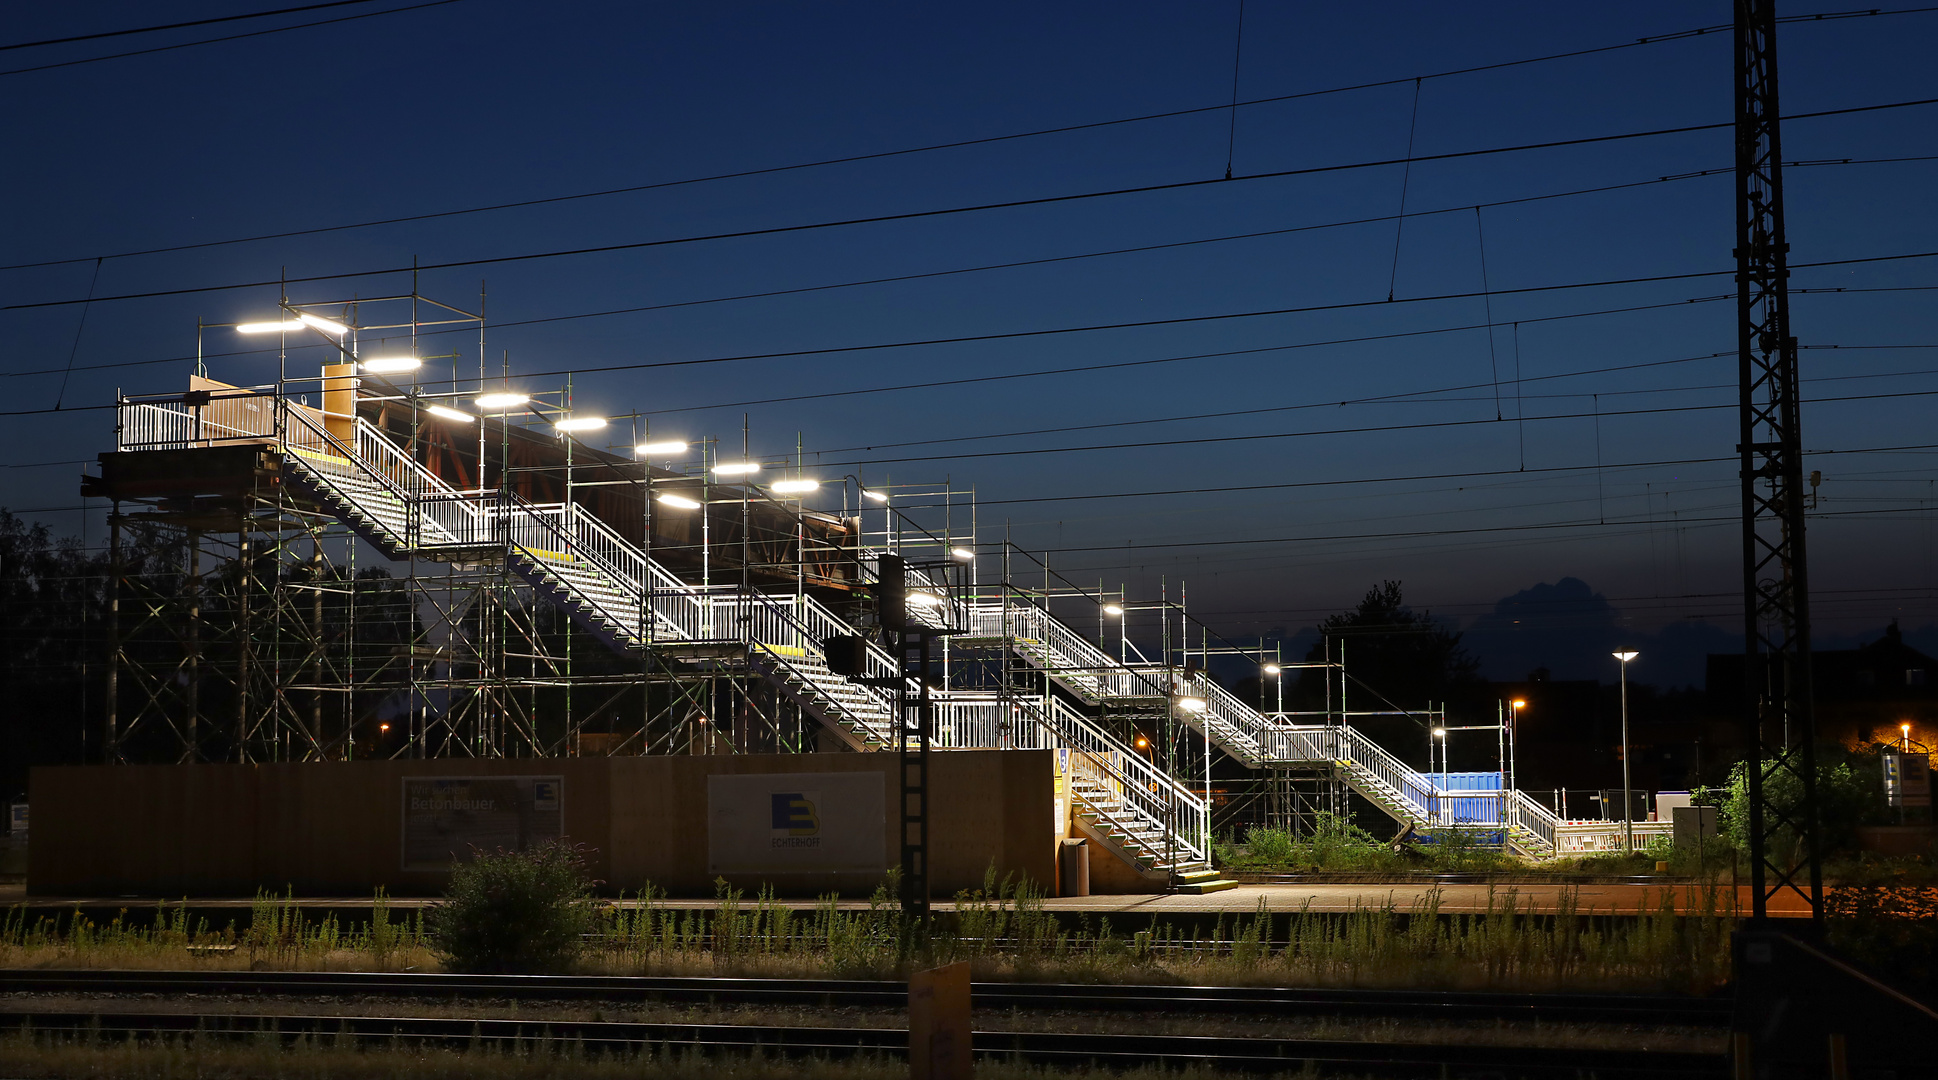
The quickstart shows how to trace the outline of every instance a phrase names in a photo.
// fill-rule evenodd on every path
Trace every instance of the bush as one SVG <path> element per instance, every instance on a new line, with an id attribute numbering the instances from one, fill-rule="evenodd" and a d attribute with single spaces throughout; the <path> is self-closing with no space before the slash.
<path id="1" fill-rule="evenodd" d="M 1322 812 L 1315 816 L 1310 834 L 1295 835 L 1285 830 L 1256 826 L 1249 829 L 1243 846 L 1220 844 L 1220 862 L 1235 869 L 1264 869 L 1290 871 L 1386 870 L 1398 866 L 1398 859 L 1390 848 L 1343 816 Z"/>
<path id="2" fill-rule="evenodd" d="M 579 954 L 583 935 L 594 928 L 595 910 L 590 895 L 594 882 L 587 876 L 582 847 L 554 841 L 525 851 L 476 852 L 473 861 L 456 865 L 444 901 L 431 909 L 428 919 L 436 954 L 449 970 L 471 973 L 552 973 L 565 970 Z"/>
<path id="3" fill-rule="evenodd" d="M 1857 852 L 1857 827 L 1863 824 L 1887 823 L 1890 819 L 1884 805 L 1881 774 L 1875 750 L 1852 752 L 1826 744 L 1817 748 L 1816 785 L 1820 854 L 1826 857 Z M 1746 767 L 1740 763 L 1733 767 L 1721 801 L 1721 831 L 1743 852 L 1749 851 L 1749 800 Z M 1765 798 L 1771 806 L 1790 812 L 1802 802 L 1802 786 L 1794 775 L 1782 771 L 1766 780 Z M 1779 859 L 1801 853 L 1795 831 L 1779 826 L 1772 838 L 1772 856 Z"/>

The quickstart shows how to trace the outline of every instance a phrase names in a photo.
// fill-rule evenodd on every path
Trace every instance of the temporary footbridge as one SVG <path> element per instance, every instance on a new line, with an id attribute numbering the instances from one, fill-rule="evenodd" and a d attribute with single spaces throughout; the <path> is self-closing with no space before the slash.
<path id="1" fill-rule="evenodd" d="M 763 681 L 826 731 L 821 745 L 867 752 L 895 745 L 894 657 L 871 643 L 866 653 L 872 681 L 852 681 L 830 673 L 822 643 L 839 635 L 866 634 L 864 611 L 819 599 L 807 588 L 758 583 L 745 571 L 725 585 L 690 565 L 690 550 L 655 552 L 652 529 L 631 534 L 565 487 L 556 501 L 538 501 L 509 482 L 484 490 L 482 469 L 456 483 L 423 450 L 441 424 L 452 442 L 470 439 L 480 419 L 415 411 L 407 438 L 362 401 L 338 395 L 339 407 L 314 408 L 272 388 L 243 389 L 200 380 L 188 394 L 120 399 L 117 454 L 105 455 L 94 493 L 130 498 L 129 476 L 179 475 L 195 450 L 247 451 L 254 470 L 315 513 L 338 521 L 391 559 L 459 567 L 490 564 L 522 582 L 619 657 L 728 665 Z M 1107 717 L 1167 715 L 1246 768 L 1319 770 L 1343 782 L 1398 822 L 1425 832 L 1453 825 L 1491 830 L 1524 854 L 1554 853 L 1558 819 L 1521 792 L 1448 792 L 1345 723 L 1308 724 L 1249 707 L 1200 670 L 1117 658 L 1052 614 L 1043 596 L 1010 587 L 962 587 L 934 581 L 932 591 L 959 632 L 950 646 L 964 656 L 985 655 L 1039 674 L 1027 690 L 936 688 L 933 727 L 935 747 L 1052 749 L 1063 754 L 1075 809 L 1091 838 L 1153 880 L 1190 881 L 1209 873 L 1209 784 L 1179 779 L 1131 745 Z M 864 594 L 881 551 L 856 542 L 846 551 L 856 596 Z M 751 484 L 742 484 L 734 498 L 767 498 Z"/>

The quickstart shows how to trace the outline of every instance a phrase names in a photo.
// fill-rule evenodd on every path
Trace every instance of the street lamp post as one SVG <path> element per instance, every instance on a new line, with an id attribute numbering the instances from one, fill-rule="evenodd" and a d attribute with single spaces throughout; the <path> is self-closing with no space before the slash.
<path id="1" fill-rule="evenodd" d="M 1624 839 L 1625 851 L 1633 852 L 1631 771 L 1630 760 L 1628 714 L 1626 699 L 1626 664 L 1640 655 L 1634 651 L 1619 651 L 1612 654 L 1620 663 L 1622 752 L 1623 790 L 1624 797 L 1623 806 Z"/>

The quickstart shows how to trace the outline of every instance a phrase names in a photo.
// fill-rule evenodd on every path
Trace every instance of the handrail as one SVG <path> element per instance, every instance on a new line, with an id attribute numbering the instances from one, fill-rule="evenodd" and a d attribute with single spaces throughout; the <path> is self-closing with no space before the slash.
<path id="1" fill-rule="evenodd" d="M 286 401 L 279 403 L 284 445 L 294 452 L 305 468 L 328 481 L 333 474 L 358 474 L 377 485 L 400 504 L 408 534 L 403 539 L 407 547 L 435 547 L 483 543 L 483 513 L 479 508 L 358 417 L 354 449 L 347 446 L 304 409 L 290 407 Z M 424 533 L 433 531 L 443 538 L 426 541 Z M 443 513 L 426 513 L 425 505 L 439 507 Z"/>
<path id="2" fill-rule="evenodd" d="M 1517 827 L 1531 834 L 1544 843 L 1553 851 L 1556 847 L 1556 837 L 1560 819 L 1549 810 L 1517 788 L 1508 790 L 1508 817 L 1507 824 L 1510 829 Z"/>
<path id="3" fill-rule="evenodd" d="M 1114 793 L 1141 816 L 1152 821 L 1175 841 L 1179 852 L 1193 861 L 1206 861 L 1209 856 L 1209 803 L 1152 763 L 1128 749 L 1059 698 L 1050 697 L 1045 711 L 1030 710 L 1074 754 L 1081 754 L 1111 779 Z"/>
<path id="4" fill-rule="evenodd" d="M 1003 637 L 1040 643 L 1047 657 L 1046 671 L 1091 700 L 1165 696 L 1163 685 L 1151 673 L 1126 665 L 1099 649 L 1034 601 L 1026 592 L 1007 586 L 1022 602 L 974 604 L 968 613 L 971 633 L 982 637 Z"/>

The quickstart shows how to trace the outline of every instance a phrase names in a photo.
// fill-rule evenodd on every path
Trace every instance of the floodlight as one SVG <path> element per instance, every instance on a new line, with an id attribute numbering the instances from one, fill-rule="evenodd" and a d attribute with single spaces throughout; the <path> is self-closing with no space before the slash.
<path id="1" fill-rule="evenodd" d="M 1276 676 L 1281 674 L 1281 667 L 1276 664 L 1267 664 L 1263 666 L 1263 673 L 1269 676 Z"/>
<path id="2" fill-rule="evenodd" d="M 476 421 L 476 416 L 440 405 L 431 404 L 425 407 L 425 411 L 435 416 L 456 422 L 469 423 Z"/>
<path id="3" fill-rule="evenodd" d="M 565 418 L 555 421 L 553 425 L 558 432 L 569 433 L 601 429 L 606 426 L 607 420 L 603 417 L 591 416 Z"/>
<path id="4" fill-rule="evenodd" d="M 712 470 L 718 476 L 741 475 L 748 475 L 758 472 L 761 467 L 758 462 L 744 461 L 742 462 L 730 462 L 716 464 Z"/>
<path id="5" fill-rule="evenodd" d="M 340 336 L 348 333 L 348 328 L 340 323 L 307 313 L 299 313 L 297 317 L 301 322 L 324 332 Z"/>
<path id="6" fill-rule="evenodd" d="M 688 449 L 688 443 L 681 441 L 665 441 L 636 445 L 635 450 L 636 456 L 644 457 L 655 456 L 666 456 L 683 453 Z"/>
<path id="7" fill-rule="evenodd" d="M 527 404 L 530 400 L 528 395 L 506 392 L 483 394 L 474 399 L 475 405 L 482 410 L 504 410 Z"/>
<path id="8" fill-rule="evenodd" d="M 1631 661 L 1639 656 L 1639 652 L 1631 651 L 1620 651 L 1612 653 L 1615 658 L 1624 663 Z"/>
<path id="9" fill-rule="evenodd" d="M 1523 708 L 1528 704 L 1524 699 L 1515 699 L 1510 703 L 1512 708 L 1517 709 L 1517 710 Z"/>
<path id="10" fill-rule="evenodd" d="M 961 547 L 953 547 L 950 554 L 957 559 L 966 560 L 973 560 L 975 557 L 973 550 Z"/>
<path id="11" fill-rule="evenodd" d="M 660 493 L 657 497 L 658 501 L 667 506 L 680 509 L 699 509 L 702 504 L 698 501 L 686 497 L 668 493 Z"/>
<path id="12" fill-rule="evenodd" d="M 421 360 L 411 356 L 393 356 L 387 357 L 361 359 L 357 362 L 366 372 L 374 374 L 384 374 L 405 372 L 415 370 L 421 366 Z"/>
<path id="13" fill-rule="evenodd" d="M 1432 734 L 1436 737 L 1444 738 L 1447 733 L 1446 729 L 1442 727 L 1436 727 L 1432 730 Z"/>
<path id="14" fill-rule="evenodd" d="M 296 320 L 285 320 L 273 322 L 253 322 L 237 324 L 235 328 L 239 333 L 250 334 L 277 333 L 301 329 L 304 324 Z"/>
<path id="15" fill-rule="evenodd" d="M 820 485 L 818 481 L 810 479 L 780 480 L 771 485 L 771 490 L 776 493 L 787 494 L 803 493 L 817 490 Z"/>
<path id="16" fill-rule="evenodd" d="M 1106 604 L 1103 610 L 1106 614 L 1114 617 L 1123 615 L 1125 610 L 1124 608 L 1117 604 Z"/>
<path id="17" fill-rule="evenodd" d="M 885 493 L 863 488 L 861 492 L 862 496 L 865 498 L 878 503 L 887 503 L 890 497 Z"/>
<path id="18" fill-rule="evenodd" d="M 945 602 L 942 597 L 930 593 L 918 591 L 908 591 L 905 596 L 908 604 L 926 607 L 942 606 Z"/>
<path id="19" fill-rule="evenodd" d="M 1912 726 L 1909 722 L 1903 722 L 1901 725 L 1901 732 L 1907 736 Z"/>
<path id="20" fill-rule="evenodd" d="M 1193 697 L 1184 697 L 1177 700 L 1177 704 L 1184 710 L 1191 713 L 1203 713 L 1207 707 L 1207 703 L 1204 699 Z"/>

